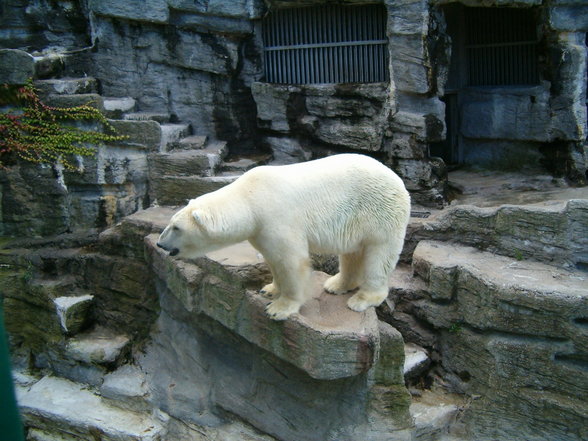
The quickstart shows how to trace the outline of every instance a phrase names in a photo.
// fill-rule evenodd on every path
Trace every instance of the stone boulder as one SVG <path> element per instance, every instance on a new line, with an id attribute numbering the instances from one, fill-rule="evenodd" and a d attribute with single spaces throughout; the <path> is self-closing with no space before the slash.
<path id="1" fill-rule="evenodd" d="M 258 283 L 268 280 L 269 275 L 262 258 L 248 243 L 239 244 L 208 255 L 208 259 L 197 260 L 197 267 L 167 258 L 167 254 L 155 246 L 157 236 L 151 235 L 146 240 L 151 265 L 160 279 L 167 280 L 167 284 L 177 287 L 174 291 L 187 310 L 195 314 L 204 314 L 256 345 L 303 370 L 316 379 L 331 380 L 353 376 L 366 372 L 374 365 L 379 349 L 379 337 L 374 309 L 358 314 L 346 307 L 346 302 L 351 295 L 333 296 L 322 291 L 322 285 L 328 276 L 323 273 L 315 273 L 312 284 L 313 297 L 302 308 L 300 314 L 282 323 L 271 320 L 265 313 L 265 306 L 270 302 L 253 291 L 244 292 L 230 287 L 233 285 L 259 289 Z M 193 292 L 200 292 L 198 297 Z M 177 290 L 182 284 L 186 286 Z"/>
<path id="2" fill-rule="evenodd" d="M 30 79 L 34 78 L 35 68 L 35 64 L 33 56 L 23 51 L 15 49 L 0 49 L 0 84 L 23 85 Z"/>

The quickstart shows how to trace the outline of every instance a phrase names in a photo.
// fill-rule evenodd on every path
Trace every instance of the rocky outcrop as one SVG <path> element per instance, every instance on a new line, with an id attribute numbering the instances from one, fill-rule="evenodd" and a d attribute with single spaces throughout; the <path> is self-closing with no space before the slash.
<path id="1" fill-rule="evenodd" d="M 401 335 L 389 325 L 378 320 L 373 310 L 358 314 L 345 307 L 346 296 L 331 296 L 322 291 L 323 274 L 316 273 L 315 296 L 294 319 L 284 322 L 271 321 L 264 313 L 266 301 L 256 291 L 268 280 L 269 272 L 259 256 L 249 245 L 239 244 L 194 261 L 171 259 L 155 246 L 153 233 L 161 230 L 173 212 L 170 208 L 151 208 L 126 218 L 121 224 L 102 233 L 98 244 L 89 249 L 46 250 L 35 256 L 13 247 L 4 254 L 3 270 L 15 276 L 2 279 L 9 327 L 18 354 L 35 353 L 30 364 L 58 376 L 33 377 L 19 376 L 19 400 L 31 439 L 56 436 L 77 441 L 99 431 L 105 439 L 168 439 L 181 433 L 206 433 L 217 429 L 220 437 L 241 436 L 251 430 L 232 422 L 229 411 L 278 439 L 321 440 L 331 437 L 362 440 L 411 439 L 412 432 L 444 431 L 460 406 L 455 403 L 440 409 L 446 423 L 432 423 L 429 418 L 421 418 L 432 405 L 422 404 L 414 423 L 410 411 L 410 397 L 403 382 L 423 360 L 405 363 L 405 354 L 423 353 L 413 347 L 405 349 Z M 79 278 L 56 278 L 61 282 L 37 281 L 42 262 L 57 273 L 75 269 Z M 70 405 L 74 400 L 89 408 L 78 416 Z M 15 274 L 20 255 L 33 262 Z M 257 433 L 252 439 L 270 439 Z M 160 309 L 153 303 L 156 294 Z M 43 393 L 43 401 L 34 398 Z"/>
<path id="2" fill-rule="evenodd" d="M 431 239 L 453 241 L 521 260 L 531 259 L 559 266 L 585 268 L 588 261 L 586 236 L 588 238 L 588 206 L 585 199 L 574 199 L 565 201 L 551 201 L 527 205 L 504 205 L 492 207 L 479 207 L 472 205 L 455 205 L 428 219 L 412 232 L 413 240 Z"/>
<path id="3" fill-rule="evenodd" d="M 585 375 L 587 357 L 585 320 L 588 313 L 588 291 L 586 285 L 584 232 L 588 224 L 584 199 L 530 205 L 487 207 L 455 206 L 421 222 L 415 233 L 418 238 L 428 237 L 435 240 L 420 240 L 412 256 L 412 268 L 396 274 L 388 303 L 395 311 L 384 308 L 382 312 L 407 338 L 431 350 L 445 377 L 457 391 L 466 393 L 474 398 L 462 419 L 468 437 L 475 439 L 507 439 L 514 436 L 531 440 L 556 439 L 580 440 L 586 436 L 584 429 L 588 420 L 588 410 L 581 400 L 586 388 Z"/>

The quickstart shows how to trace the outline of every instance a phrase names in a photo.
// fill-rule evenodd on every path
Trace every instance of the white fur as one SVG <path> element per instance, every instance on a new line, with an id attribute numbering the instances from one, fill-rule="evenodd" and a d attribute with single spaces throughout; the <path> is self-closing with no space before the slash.
<path id="1" fill-rule="evenodd" d="M 247 240 L 262 253 L 272 272 L 273 282 L 262 289 L 262 293 L 274 299 L 266 310 L 273 319 L 281 320 L 298 311 L 306 299 L 307 284 L 311 273 L 309 253 L 339 254 L 340 258 L 340 272 L 326 281 L 325 288 L 329 293 L 340 294 L 359 288 L 347 303 L 352 310 L 361 311 L 380 304 L 388 295 L 388 276 L 395 267 L 402 249 L 410 211 L 410 198 L 400 178 L 392 171 L 374 159 L 362 155 L 342 154 L 304 163 L 282 166 L 262 166 L 249 171 L 228 186 L 190 201 L 188 205 L 175 214 L 160 237 L 158 245 L 181 257 L 197 257 L 230 244 Z"/>

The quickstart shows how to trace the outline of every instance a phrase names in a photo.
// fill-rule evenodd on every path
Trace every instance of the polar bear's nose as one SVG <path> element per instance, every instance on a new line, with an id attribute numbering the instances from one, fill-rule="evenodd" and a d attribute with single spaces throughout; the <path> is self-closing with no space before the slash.
<path id="1" fill-rule="evenodd" d="M 174 256 L 178 254 L 179 253 L 179 249 L 177 248 L 170 249 L 163 245 L 159 242 L 156 243 L 157 246 L 165 251 L 169 251 L 169 255 L 172 256 Z"/>

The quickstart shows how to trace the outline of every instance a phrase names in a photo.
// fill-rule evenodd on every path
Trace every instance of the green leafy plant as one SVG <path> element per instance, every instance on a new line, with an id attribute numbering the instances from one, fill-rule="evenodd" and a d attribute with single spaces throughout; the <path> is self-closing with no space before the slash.
<path id="1" fill-rule="evenodd" d="M 457 334 L 461 332 L 463 328 L 462 325 L 464 324 L 461 322 L 455 322 L 450 325 L 449 330 L 450 333 Z"/>
<path id="2" fill-rule="evenodd" d="M 524 260 L 524 256 L 521 250 L 515 250 L 514 253 L 514 257 L 517 261 L 521 261 Z"/>
<path id="3" fill-rule="evenodd" d="M 95 146 L 102 143 L 118 141 L 127 138 L 116 134 L 114 129 L 99 109 L 91 106 L 91 102 L 84 105 L 66 108 L 49 106 L 41 101 L 31 81 L 22 86 L 0 85 L 0 165 L 8 165 L 14 162 L 16 158 L 36 163 L 61 164 L 68 170 L 77 170 L 74 160 L 75 156 L 91 156 L 95 154 Z M 101 124 L 103 131 L 87 130 L 81 126 L 81 122 L 92 122 Z"/>

